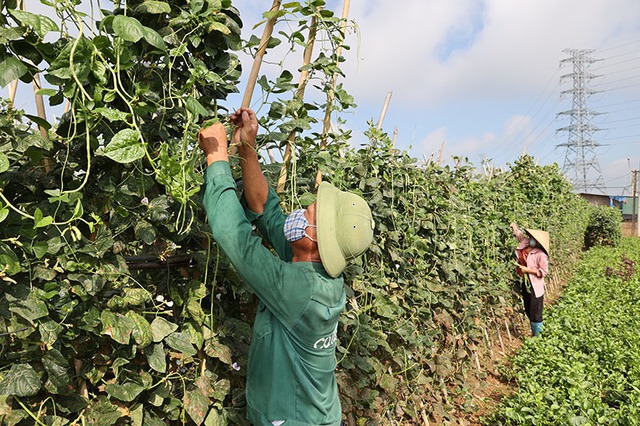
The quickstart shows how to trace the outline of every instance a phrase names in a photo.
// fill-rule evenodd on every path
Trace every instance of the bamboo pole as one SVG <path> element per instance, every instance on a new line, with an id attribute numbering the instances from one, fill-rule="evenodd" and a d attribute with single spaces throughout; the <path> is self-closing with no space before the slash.
<path id="1" fill-rule="evenodd" d="M 438 161 L 438 165 L 442 164 L 441 163 L 444 149 L 445 141 L 443 141 L 441 147 L 440 151 L 439 152 Z"/>
<path id="2" fill-rule="evenodd" d="M 337 82 L 338 74 L 334 73 L 332 77 L 332 81 L 327 98 L 327 103 L 323 120 L 323 131 L 322 129 L 320 148 L 321 150 L 325 149 L 327 144 L 328 133 L 331 128 L 331 116 L 332 106 L 335 96 L 335 89 Z M 343 39 L 345 38 L 348 15 L 350 4 L 350 0 L 344 0 L 341 21 L 340 29 Z M 322 174 L 319 168 L 316 177 L 316 188 L 322 182 Z M 342 53 L 342 44 L 337 47 L 336 56 L 338 59 Z"/>
<path id="3" fill-rule="evenodd" d="M 488 334 L 486 328 L 483 328 L 484 335 L 486 339 L 487 343 L 487 347 L 488 347 L 491 358 L 495 357 L 494 356 L 494 355 L 491 342 Z"/>
<path id="4" fill-rule="evenodd" d="M 392 142 L 392 147 L 395 148 L 398 134 L 398 128 L 396 127 L 394 127 L 394 130 Z"/>
<path id="5" fill-rule="evenodd" d="M 309 72 L 306 66 L 311 63 L 311 59 L 315 42 L 317 30 L 317 21 L 315 15 L 312 19 L 309 31 L 308 42 L 305 48 L 303 58 L 303 67 L 300 75 L 296 97 L 301 100 L 304 98 L 304 94 L 306 87 Z M 279 194 L 283 193 L 288 174 L 287 170 L 291 161 L 292 155 L 292 147 L 295 140 L 296 132 L 292 131 L 289 135 L 285 150 L 285 152 L 277 186 L 277 193 Z"/>
<path id="6" fill-rule="evenodd" d="M 40 79 L 39 74 L 35 74 L 33 80 L 33 86 L 36 106 L 38 117 L 46 121 L 46 113 L 43 99 L 42 95 L 37 93 L 41 87 L 41 83 Z M 42 126 L 39 126 L 40 132 L 43 137 L 48 139 L 48 134 L 47 129 Z"/>
<path id="7" fill-rule="evenodd" d="M 9 89 L 9 99 L 11 104 L 13 104 L 15 99 L 16 94 L 19 81 L 20 80 L 15 80 L 10 84 Z"/>
<path id="8" fill-rule="evenodd" d="M 502 337 L 500 331 L 500 327 L 498 322 L 496 320 L 495 324 L 496 324 L 497 333 L 502 353 L 505 353 L 505 348 Z"/>
<path id="9" fill-rule="evenodd" d="M 46 113 L 43 99 L 42 95 L 37 93 L 41 87 L 41 83 L 40 78 L 38 73 L 34 75 L 33 83 L 34 93 L 37 112 L 40 118 L 46 121 Z M 53 159 L 49 157 L 43 157 L 43 164 L 45 172 L 48 173 L 52 172 L 54 167 Z M 40 134 L 44 138 L 48 140 L 49 138 L 48 132 L 46 128 L 39 125 Z"/>
<path id="10" fill-rule="evenodd" d="M 392 91 L 391 91 L 387 93 L 380 116 L 377 123 L 377 128 L 379 131 L 382 127 L 382 126 L 390 101 L 392 95 Z"/>
<path id="11" fill-rule="evenodd" d="M 276 22 L 277 16 L 274 12 L 278 11 L 280 7 L 280 0 L 274 0 L 270 12 L 275 14 L 267 21 L 252 67 L 241 105 L 246 108 L 250 107 L 252 95 L 257 81 L 259 71 L 262 63 L 262 59 L 265 53 L 268 42 L 271 36 Z"/>
<path id="12" fill-rule="evenodd" d="M 246 108 L 250 107 L 252 97 L 258 77 L 259 71 L 262 63 L 262 59 L 265 53 L 268 42 L 272 34 L 277 18 L 276 12 L 280 9 L 280 0 L 274 0 L 271 9 L 268 11 L 273 13 L 272 17 L 268 19 L 263 32 L 258 49 L 256 53 L 245 90 L 242 102 L 241 107 Z M 230 154 L 235 155 L 237 151 L 237 147 L 233 145 L 230 148 Z"/>

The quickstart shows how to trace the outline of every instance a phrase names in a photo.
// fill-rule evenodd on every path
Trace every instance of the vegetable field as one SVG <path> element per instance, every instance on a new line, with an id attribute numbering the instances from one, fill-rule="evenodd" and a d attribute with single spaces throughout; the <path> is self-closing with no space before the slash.
<path id="1" fill-rule="evenodd" d="M 203 425 L 245 424 L 244 386 L 251 327 L 257 303 L 213 241 L 199 199 L 204 162 L 197 148 L 196 134 L 205 119 L 225 120 L 232 108 L 227 95 L 240 91 L 240 50 L 257 56 L 260 40 L 240 38 L 241 14 L 229 0 L 156 1 L 144 0 L 116 1 L 114 10 L 102 10 L 92 1 L 97 19 L 79 12 L 73 0 L 42 1 L 51 13 L 34 15 L 15 0 L 0 5 L 0 82 L 3 87 L 17 79 L 30 84 L 43 78 L 48 84 L 36 93 L 50 105 L 66 107 L 59 121 L 23 113 L 6 100 L 0 106 L 0 423 L 8 425 Z M 515 292 L 511 222 L 550 231 L 552 252 L 550 283 L 556 285 L 569 275 L 580 255 L 591 208 L 575 194 L 556 166 L 539 166 L 531 156 L 518 158 L 506 169 L 477 168 L 462 158 L 426 164 L 397 149 L 387 134 L 371 125 L 364 143 L 356 144 L 345 119 L 355 100 L 341 87 L 341 50 L 349 48 L 344 27 L 349 23 L 323 8 L 324 1 L 290 2 L 264 17 L 286 21 L 289 26 L 261 46 L 289 55 L 318 44 L 302 67 L 290 70 L 276 60 L 278 71 L 257 77 L 258 101 L 253 102 L 260 119 L 259 147 L 268 181 L 279 188 L 286 211 L 311 202 L 318 177 L 361 194 L 370 204 L 377 224 L 372 249 L 346 271 L 348 303 L 339 327 L 338 378 L 346 425 L 452 423 L 476 408 L 470 397 L 472 378 L 483 373 L 476 367 L 502 332 L 516 330 L 521 305 Z"/>
<path id="2" fill-rule="evenodd" d="M 634 425 L 640 422 L 640 352 L 638 329 L 640 325 L 640 308 L 637 303 L 640 280 L 635 270 L 640 259 L 640 239 L 624 239 L 620 248 L 592 248 L 584 257 L 566 288 L 563 297 L 549 312 L 545 319 L 545 329 L 543 338 L 527 341 L 523 349 L 515 358 L 513 376 L 519 388 L 518 392 L 504 403 L 499 412 L 488 424 L 523 425 Z"/>

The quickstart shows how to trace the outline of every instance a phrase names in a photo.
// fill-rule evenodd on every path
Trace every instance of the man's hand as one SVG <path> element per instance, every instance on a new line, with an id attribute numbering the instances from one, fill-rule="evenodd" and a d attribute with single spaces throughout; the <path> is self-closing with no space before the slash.
<path id="1" fill-rule="evenodd" d="M 208 127 L 201 129 L 198 135 L 198 142 L 201 149 L 206 156 L 207 166 L 216 161 L 228 161 L 228 155 L 227 151 L 228 145 L 226 130 L 222 123 L 216 123 Z"/>
<path id="2" fill-rule="evenodd" d="M 240 108 L 235 113 L 230 116 L 230 122 L 236 126 L 232 139 L 234 145 L 238 145 L 239 149 L 245 148 L 245 144 L 252 149 L 250 150 L 255 150 L 255 146 L 258 129 L 258 122 L 254 111 L 248 108 Z"/>

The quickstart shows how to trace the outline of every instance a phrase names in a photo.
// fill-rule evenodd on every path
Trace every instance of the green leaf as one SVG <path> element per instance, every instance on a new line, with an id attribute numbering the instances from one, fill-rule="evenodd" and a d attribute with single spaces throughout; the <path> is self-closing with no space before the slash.
<path id="1" fill-rule="evenodd" d="M 231 351 L 229 347 L 219 342 L 214 336 L 213 338 L 207 340 L 204 349 L 206 354 L 211 357 L 216 358 L 228 365 L 232 365 L 232 355 Z"/>
<path id="2" fill-rule="evenodd" d="M 145 41 L 151 45 L 161 50 L 166 50 L 166 46 L 163 39 L 156 31 L 152 29 L 147 27 L 143 27 L 143 34 Z"/>
<path id="3" fill-rule="evenodd" d="M 219 22 L 211 22 L 207 28 L 208 32 L 216 31 L 228 35 L 231 33 L 230 29 L 225 25 Z"/>
<path id="4" fill-rule="evenodd" d="M 222 379 L 217 382 L 212 386 L 213 390 L 212 395 L 215 400 L 222 402 L 224 401 L 231 390 L 231 382 L 227 379 Z"/>
<path id="5" fill-rule="evenodd" d="M 202 105 L 198 100 L 191 96 L 188 96 L 185 101 L 185 105 L 186 109 L 197 117 L 201 116 L 206 116 L 210 113 Z"/>
<path id="6" fill-rule="evenodd" d="M 8 275 L 14 275 L 22 270 L 18 257 L 8 245 L 0 241 L 0 272 L 3 272 Z"/>
<path id="7" fill-rule="evenodd" d="M 45 227 L 53 223 L 53 218 L 50 216 L 43 216 L 42 212 L 38 207 L 34 213 L 34 228 L 38 228 Z"/>
<path id="8" fill-rule="evenodd" d="M 49 386 L 53 386 L 55 393 L 63 393 L 67 391 L 67 386 L 70 382 L 70 377 L 68 373 L 69 365 L 67 361 L 59 351 L 55 349 L 49 349 L 42 358 L 44 368 L 47 373 L 48 383 Z"/>
<path id="9" fill-rule="evenodd" d="M 156 317 L 151 324 L 152 333 L 154 342 L 160 342 L 166 338 L 169 335 L 178 329 L 178 325 L 174 323 L 170 322 L 165 319 L 161 317 Z"/>
<path id="10" fill-rule="evenodd" d="M 114 313 L 108 310 L 104 310 L 101 314 L 101 320 L 103 327 L 102 333 L 111 336 L 111 338 L 117 342 L 125 345 L 129 343 L 131 332 L 135 322 L 121 314 Z"/>
<path id="11" fill-rule="evenodd" d="M 144 27 L 137 19 L 130 17 L 122 15 L 116 15 L 113 19 L 113 29 L 116 35 L 127 41 L 134 42 L 134 43 L 138 41 L 144 37 Z"/>
<path id="12" fill-rule="evenodd" d="M 126 122 L 128 117 L 128 113 L 123 111 L 105 107 L 95 108 L 93 112 L 96 112 L 105 118 L 112 122 L 119 121 Z"/>
<path id="13" fill-rule="evenodd" d="M 32 245 L 32 250 L 37 259 L 40 259 L 46 255 L 49 249 L 47 241 L 40 241 Z"/>
<path id="14" fill-rule="evenodd" d="M 192 319 L 196 321 L 196 323 L 201 324 L 204 322 L 206 316 L 202 308 L 201 299 L 196 297 L 190 297 L 187 303 L 186 309 L 189 313 Z"/>
<path id="15" fill-rule="evenodd" d="M 3 206 L 4 207 L 0 208 L 0 222 L 3 222 L 7 217 L 9 213 L 9 209 Z M 1 265 L 0 263 L 0 267 L 1 269 Z"/>
<path id="16" fill-rule="evenodd" d="M 171 13 L 171 6 L 167 3 L 162 1 L 150 0 L 145 0 L 142 4 L 138 5 L 135 9 L 137 13 L 160 14 L 167 14 Z"/>
<path id="17" fill-rule="evenodd" d="M 142 348 L 147 346 L 152 343 L 153 339 L 153 335 L 151 326 L 147 320 L 142 316 L 132 311 L 130 311 L 125 314 L 128 318 L 132 320 L 134 324 L 132 331 L 132 335 L 137 344 Z"/>
<path id="18" fill-rule="evenodd" d="M 156 343 L 152 345 L 145 348 L 144 352 L 147 358 L 150 367 L 156 371 L 162 373 L 166 373 L 166 356 L 164 350 L 164 345 L 161 343 Z"/>
<path id="19" fill-rule="evenodd" d="M 91 66 L 94 47 L 90 41 L 84 37 L 66 43 L 56 58 L 51 64 L 45 78 L 51 83 L 55 85 L 62 85 L 65 81 L 73 79 L 73 73 L 80 82 L 84 82 L 88 77 L 91 72 Z M 73 64 L 73 71 L 70 67 L 71 61 Z"/>
<path id="20" fill-rule="evenodd" d="M 9 56 L 0 63 L 0 87 L 5 87 L 11 82 L 20 78 L 28 72 L 28 68 L 17 58 L 13 56 Z"/>
<path id="21" fill-rule="evenodd" d="M 50 31 L 59 31 L 58 25 L 49 17 L 42 15 L 37 15 L 33 13 L 25 11 L 12 9 L 14 10 L 8 10 L 22 25 L 31 27 L 42 39 Z"/>
<path id="22" fill-rule="evenodd" d="M 136 237 L 145 243 L 150 245 L 153 244 L 156 238 L 156 231 L 154 227 L 149 222 L 145 221 L 138 221 L 135 226 L 134 229 Z"/>
<path id="23" fill-rule="evenodd" d="M 227 421 L 225 417 L 220 413 L 216 407 L 212 407 L 204 422 L 204 426 L 217 426 L 227 424 Z"/>
<path id="24" fill-rule="evenodd" d="M 14 40 L 18 40 L 22 38 L 24 32 L 22 29 L 13 27 L 15 28 L 0 28 L 0 44 L 6 44 L 10 41 Z"/>
<path id="25" fill-rule="evenodd" d="M 38 125 L 48 130 L 51 128 L 51 124 L 45 119 L 41 118 L 41 117 L 28 114 L 25 114 L 25 116 Z"/>
<path id="26" fill-rule="evenodd" d="M 105 391 L 111 396 L 119 400 L 126 402 L 130 402 L 134 400 L 145 388 L 137 383 L 132 382 L 128 382 L 121 385 L 115 384 L 105 384 Z"/>
<path id="27" fill-rule="evenodd" d="M 130 163 L 144 157 L 145 153 L 144 145 L 140 138 L 140 134 L 138 131 L 131 129 L 123 129 L 115 135 L 104 149 L 103 154 L 115 161 L 119 163 Z"/>
<path id="28" fill-rule="evenodd" d="M 103 276 L 98 274 L 69 274 L 68 277 L 70 280 L 80 282 L 82 286 L 88 295 L 94 296 L 100 291 L 101 291 L 105 284 L 105 280 Z"/>
<path id="29" fill-rule="evenodd" d="M 188 335 L 184 333 L 173 333 L 164 339 L 170 347 L 182 353 L 187 356 L 193 356 L 197 354 L 197 350 L 193 345 Z"/>
<path id="30" fill-rule="evenodd" d="M 56 95 L 58 93 L 57 90 L 48 88 L 42 88 L 38 90 L 37 90 L 36 94 L 42 96 L 47 96 L 51 97 Z"/>
<path id="31" fill-rule="evenodd" d="M 9 372 L 5 374 L 0 382 L 0 395 L 13 395 L 22 397 L 33 396 L 41 389 L 41 382 L 35 370 L 28 364 L 13 364 Z"/>
<path id="32" fill-rule="evenodd" d="M 202 424 L 208 411 L 210 400 L 200 389 L 195 389 L 190 391 L 185 392 L 183 399 L 184 406 L 186 411 L 194 422 L 198 425 Z"/>
<path id="33" fill-rule="evenodd" d="M 84 411 L 83 419 L 87 426 L 110 426 L 115 424 L 119 418 L 123 415 L 117 406 L 111 403 L 106 396 L 99 396 L 99 397 L 91 401 L 91 405 Z"/>
<path id="34" fill-rule="evenodd" d="M 7 155 L 1 152 L 0 153 L 0 173 L 4 173 L 5 172 L 9 169 L 10 165 L 9 159 L 8 159 Z"/>

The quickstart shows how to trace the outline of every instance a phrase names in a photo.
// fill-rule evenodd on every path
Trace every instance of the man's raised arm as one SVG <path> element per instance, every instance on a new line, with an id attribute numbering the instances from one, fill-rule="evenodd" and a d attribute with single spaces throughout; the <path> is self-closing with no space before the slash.
<path id="1" fill-rule="evenodd" d="M 258 122 L 255 113 L 251 109 L 245 108 L 241 108 L 231 116 L 231 122 L 237 126 L 233 134 L 233 143 L 238 146 L 238 152 L 240 155 L 240 162 L 242 173 L 245 199 L 250 210 L 259 214 L 263 213 L 269 191 L 268 185 L 260 166 L 255 146 L 258 127 Z"/>

